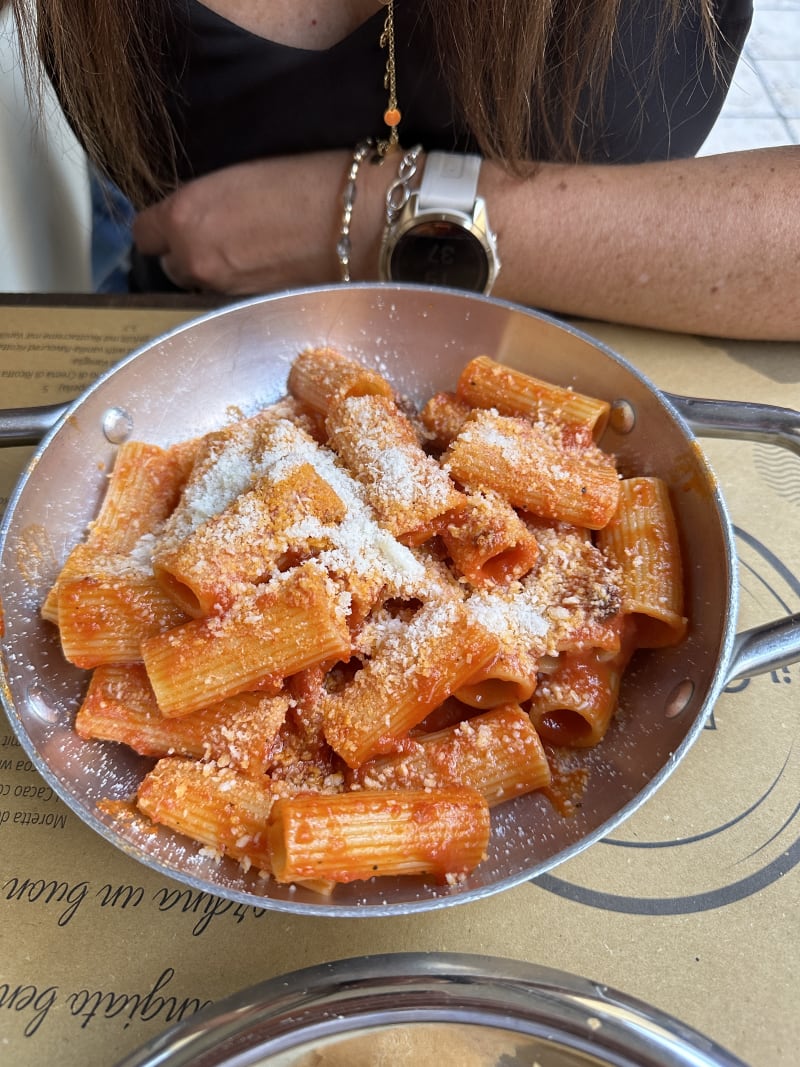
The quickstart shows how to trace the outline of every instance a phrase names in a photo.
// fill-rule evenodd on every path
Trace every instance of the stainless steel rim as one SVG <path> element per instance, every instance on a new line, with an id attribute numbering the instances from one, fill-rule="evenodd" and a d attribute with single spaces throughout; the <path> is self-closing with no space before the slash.
<path id="1" fill-rule="evenodd" d="M 400 953 L 335 961 L 274 978 L 230 996 L 190 1021 L 178 1024 L 120 1062 L 117 1067 L 230 1067 L 266 1067 L 270 1056 L 307 1047 L 313 1042 L 389 1025 L 416 1025 L 430 1022 L 492 1027 L 541 1042 L 552 1049 L 586 1055 L 588 1063 L 618 1067 L 745 1067 L 742 1061 L 711 1040 L 667 1014 L 616 989 L 557 970 L 519 961 L 470 954 Z"/>

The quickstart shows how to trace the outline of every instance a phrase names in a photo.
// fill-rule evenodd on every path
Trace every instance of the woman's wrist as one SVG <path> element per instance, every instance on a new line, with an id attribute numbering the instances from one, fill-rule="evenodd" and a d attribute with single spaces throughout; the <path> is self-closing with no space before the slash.
<path id="1" fill-rule="evenodd" d="M 389 187 L 396 177 L 398 164 L 402 158 L 402 151 L 393 150 L 383 157 L 368 157 L 361 166 L 358 178 L 357 202 L 354 208 L 351 226 L 351 277 L 355 280 L 377 280 L 378 268 L 381 246 L 386 223 L 386 195 Z"/>

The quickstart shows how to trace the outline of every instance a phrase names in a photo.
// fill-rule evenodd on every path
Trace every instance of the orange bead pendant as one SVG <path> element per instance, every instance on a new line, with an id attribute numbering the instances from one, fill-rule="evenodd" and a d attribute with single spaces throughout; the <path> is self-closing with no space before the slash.
<path id="1" fill-rule="evenodd" d="M 384 113 L 383 118 L 384 122 L 388 127 L 393 128 L 397 127 L 400 123 L 402 115 L 399 109 L 395 108 L 389 108 Z"/>

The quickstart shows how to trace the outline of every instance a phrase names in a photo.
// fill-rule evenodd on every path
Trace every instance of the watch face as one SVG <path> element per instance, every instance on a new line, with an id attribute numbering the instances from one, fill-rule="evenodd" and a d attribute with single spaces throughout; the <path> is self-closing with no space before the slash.
<path id="1" fill-rule="evenodd" d="M 478 239 L 461 225 L 453 222 L 436 220 L 422 222 L 410 228 L 398 238 L 391 255 L 391 276 L 394 281 L 446 286 L 480 292 L 485 290 L 489 277 L 489 265 L 486 250 Z"/>

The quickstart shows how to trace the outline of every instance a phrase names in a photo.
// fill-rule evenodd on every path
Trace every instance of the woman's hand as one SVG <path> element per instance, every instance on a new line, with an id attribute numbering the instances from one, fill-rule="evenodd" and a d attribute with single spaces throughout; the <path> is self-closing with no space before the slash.
<path id="1" fill-rule="evenodd" d="M 344 150 L 262 160 L 232 166 L 189 182 L 174 193 L 138 214 L 133 227 L 134 241 L 141 254 L 159 256 L 165 273 L 180 287 L 244 295 L 336 281 L 340 277 L 336 249 L 342 213 L 342 193 L 351 156 Z M 361 167 L 352 227 L 353 277 L 375 277 L 381 228 L 383 186 L 389 175 L 368 174 L 384 168 Z"/>

